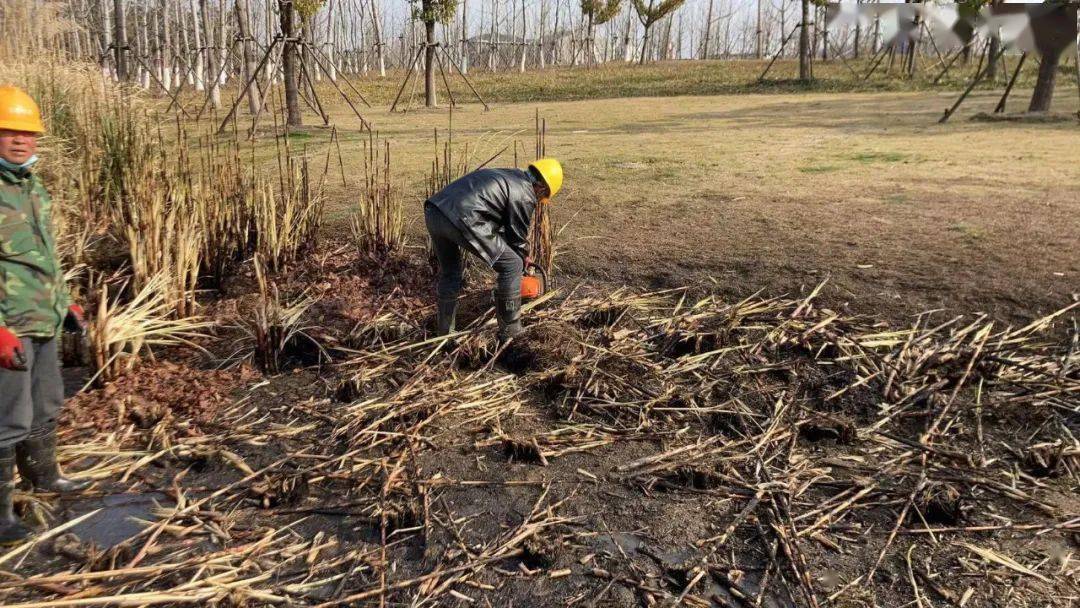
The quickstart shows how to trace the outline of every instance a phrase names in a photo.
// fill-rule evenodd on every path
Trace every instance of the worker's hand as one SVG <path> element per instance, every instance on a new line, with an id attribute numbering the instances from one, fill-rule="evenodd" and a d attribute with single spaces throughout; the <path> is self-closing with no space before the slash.
<path id="1" fill-rule="evenodd" d="M 68 314 L 64 322 L 64 330 L 72 333 L 82 332 L 86 330 L 85 314 L 83 308 L 77 304 L 72 304 L 68 310 Z"/>
<path id="2" fill-rule="evenodd" d="M 25 354 L 21 342 L 18 337 L 5 327 L 0 327 L 0 368 L 15 371 L 26 371 L 25 362 Z"/>
<path id="3" fill-rule="evenodd" d="M 533 262 L 531 256 L 527 255 L 524 258 L 524 267 L 526 271 L 533 265 Z"/>

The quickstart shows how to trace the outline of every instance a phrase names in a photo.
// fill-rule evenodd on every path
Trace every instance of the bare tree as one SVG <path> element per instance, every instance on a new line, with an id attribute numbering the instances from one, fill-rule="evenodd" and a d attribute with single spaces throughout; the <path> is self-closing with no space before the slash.
<path id="1" fill-rule="evenodd" d="M 644 28 L 640 64 L 646 63 L 648 56 L 650 30 L 653 25 L 684 4 L 686 0 L 662 0 L 658 3 L 654 0 L 648 0 L 648 5 L 642 0 L 632 0 L 633 6 Z"/>
<path id="2" fill-rule="evenodd" d="M 591 64 L 596 62 L 595 41 L 595 27 L 609 22 L 618 15 L 622 6 L 622 0 L 580 0 L 580 7 L 583 15 L 587 20 L 587 34 L 586 43 Z"/>
<path id="3" fill-rule="evenodd" d="M 437 43 L 435 36 L 435 27 L 437 22 L 445 24 L 451 21 L 456 10 L 457 0 L 409 0 L 413 5 L 413 19 L 423 23 L 425 31 L 425 47 L 424 51 L 425 61 L 424 67 L 425 75 L 425 107 L 435 107 L 437 103 L 434 71 L 435 67 Z"/>

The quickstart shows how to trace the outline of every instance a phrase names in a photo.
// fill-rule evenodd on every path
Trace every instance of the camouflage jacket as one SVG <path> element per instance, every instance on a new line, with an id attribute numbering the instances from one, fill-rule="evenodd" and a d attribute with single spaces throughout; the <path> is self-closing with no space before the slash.
<path id="1" fill-rule="evenodd" d="M 51 224 L 51 200 L 40 180 L 30 172 L 16 172 L 0 166 L 0 324 L 22 337 L 56 337 L 67 313 L 70 299 L 58 258 Z"/>

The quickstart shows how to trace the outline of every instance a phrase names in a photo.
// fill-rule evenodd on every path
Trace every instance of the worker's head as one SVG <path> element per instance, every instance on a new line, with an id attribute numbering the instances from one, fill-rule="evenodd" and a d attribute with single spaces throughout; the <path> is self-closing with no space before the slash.
<path id="1" fill-rule="evenodd" d="M 529 169 L 535 180 L 534 186 L 538 199 L 544 201 L 554 197 L 562 187 L 563 179 L 563 170 L 559 161 L 552 158 L 542 158 L 529 165 Z"/>
<path id="2" fill-rule="evenodd" d="M 37 138 L 44 130 L 39 107 L 29 95 L 14 86 L 0 86 L 0 158 L 12 164 L 21 165 L 31 160 L 37 152 Z"/>

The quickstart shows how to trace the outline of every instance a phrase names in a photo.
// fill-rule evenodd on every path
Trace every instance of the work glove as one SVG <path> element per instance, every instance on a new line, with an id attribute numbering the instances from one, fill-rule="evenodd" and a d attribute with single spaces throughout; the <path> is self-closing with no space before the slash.
<path id="1" fill-rule="evenodd" d="M 8 329 L 5 327 L 0 327 L 0 368 L 12 371 L 26 371 L 26 363 L 25 354 L 20 339 Z"/>
<path id="2" fill-rule="evenodd" d="M 87 328 L 85 318 L 85 314 L 83 308 L 77 304 L 73 304 L 68 308 L 68 313 L 64 321 L 63 327 L 64 331 L 71 333 L 81 333 L 85 332 Z"/>

